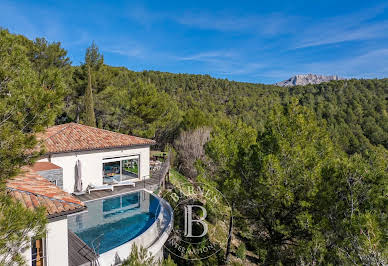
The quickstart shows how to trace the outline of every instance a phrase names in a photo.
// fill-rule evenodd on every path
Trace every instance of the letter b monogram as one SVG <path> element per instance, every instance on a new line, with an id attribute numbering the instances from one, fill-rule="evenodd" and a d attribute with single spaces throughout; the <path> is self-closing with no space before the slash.
<path id="1" fill-rule="evenodd" d="M 208 226 L 204 221 L 207 216 L 207 212 L 205 208 L 201 206 L 197 205 L 188 205 L 184 207 L 185 211 L 185 232 L 184 236 L 187 237 L 200 237 L 204 236 L 207 232 L 208 230 Z M 203 230 L 202 234 L 198 235 L 193 235 L 192 232 L 192 228 L 193 222 L 199 223 L 203 225 Z M 200 208 L 203 212 L 203 217 L 197 220 L 192 218 L 192 211 L 194 207 Z"/>

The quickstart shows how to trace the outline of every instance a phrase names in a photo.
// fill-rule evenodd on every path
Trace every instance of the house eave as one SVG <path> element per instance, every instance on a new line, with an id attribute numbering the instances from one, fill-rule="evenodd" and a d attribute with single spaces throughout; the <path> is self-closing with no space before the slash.
<path id="1" fill-rule="evenodd" d="M 80 212 L 82 212 L 86 210 L 87 208 L 88 207 L 84 206 L 83 207 L 67 211 L 63 211 L 65 212 L 51 214 L 46 216 L 50 222 L 58 220 L 62 218 L 66 218 L 66 216 Z"/>
<path id="2" fill-rule="evenodd" d="M 52 152 L 47 152 L 42 155 L 45 155 L 64 154 L 69 153 L 83 152 L 94 151 L 102 151 L 118 149 L 127 148 L 131 148 L 148 147 L 154 145 L 156 145 L 156 142 L 152 143 L 146 144 L 137 144 L 121 146 L 114 146 L 102 148 L 98 148 L 82 149 L 77 149 L 64 151 Z"/>

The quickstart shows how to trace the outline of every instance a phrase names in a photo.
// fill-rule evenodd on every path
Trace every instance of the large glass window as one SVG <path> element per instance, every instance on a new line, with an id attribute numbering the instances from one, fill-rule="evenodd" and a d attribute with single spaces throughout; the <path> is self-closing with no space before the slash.
<path id="1" fill-rule="evenodd" d="M 44 266 L 45 264 L 45 250 L 44 241 L 41 239 L 34 239 L 31 241 L 32 265 L 33 266 Z"/>
<path id="2" fill-rule="evenodd" d="M 115 162 L 111 162 L 103 163 L 103 169 L 104 177 L 103 183 L 113 183 L 113 180 L 120 181 L 120 161 L 113 161 Z"/>
<path id="3" fill-rule="evenodd" d="M 139 171 L 138 158 L 134 158 L 134 159 L 123 160 L 122 163 L 122 180 L 127 180 L 131 179 L 138 178 Z"/>
<path id="4" fill-rule="evenodd" d="M 116 182 L 139 178 L 139 156 L 137 155 L 135 156 L 131 156 L 115 158 L 108 158 L 103 160 L 103 184 L 110 184 Z"/>

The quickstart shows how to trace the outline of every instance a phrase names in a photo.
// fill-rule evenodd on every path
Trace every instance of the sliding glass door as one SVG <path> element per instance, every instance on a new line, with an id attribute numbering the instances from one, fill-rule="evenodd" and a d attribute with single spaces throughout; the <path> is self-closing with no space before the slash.
<path id="1" fill-rule="evenodd" d="M 134 156 L 127 156 L 123 157 L 107 158 L 103 159 L 103 183 L 106 184 L 111 184 L 111 183 L 140 178 L 139 173 L 139 155 Z"/>

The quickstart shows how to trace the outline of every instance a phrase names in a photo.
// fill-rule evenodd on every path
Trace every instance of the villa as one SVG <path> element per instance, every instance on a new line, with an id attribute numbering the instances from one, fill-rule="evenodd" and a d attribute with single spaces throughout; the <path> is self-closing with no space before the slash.
<path id="1" fill-rule="evenodd" d="M 144 246 L 158 260 L 163 256 L 163 244 L 167 239 L 173 223 L 172 210 L 169 204 L 152 192 L 162 179 L 150 173 L 150 146 L 154 144 L 153 140 L 146 139 L 73 123 L 52 126 L 37 136 L 46 153 L 33 166 L 23 167 L 23 173 L 7 182 L 7 190 L 10 195 L 21 202 L 29 209 L 45 206 L 48 221 L 46 238 L 40 239 L 31 238 L 31 247 L 22 252 L 29 265 L 45 266 L 80 265 L 116 265 L 129 256 L 134 243 L 138 246 Z"/>

